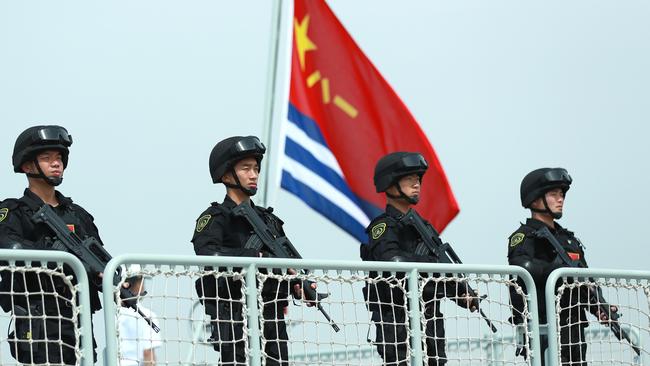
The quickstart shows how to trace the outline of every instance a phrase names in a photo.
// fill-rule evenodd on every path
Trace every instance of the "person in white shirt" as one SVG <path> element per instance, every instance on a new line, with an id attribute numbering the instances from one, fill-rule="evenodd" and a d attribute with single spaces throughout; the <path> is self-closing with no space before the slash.
<path id="1" fill-rule="evenodd" d="M 130 308 L 120 307 L 118 316 L 119 328 L 119 350 L 120 366 L 154 366 L 156 362 L 155 349 L 162 345 L 160 334 L 155 332 L 142 316 Z M 144 281 L 142 276 L 134 276 L 126 279 L 133 294 L 137 294 L 138 299 L 146 293 L 144 289 Z M 138 308 L 149 318 L 155 323 L 159 324 L 155 313 L 138 303 Z M 129 268 L 131 273 L 140 271 L 139 265 L 133 265 Z"/>

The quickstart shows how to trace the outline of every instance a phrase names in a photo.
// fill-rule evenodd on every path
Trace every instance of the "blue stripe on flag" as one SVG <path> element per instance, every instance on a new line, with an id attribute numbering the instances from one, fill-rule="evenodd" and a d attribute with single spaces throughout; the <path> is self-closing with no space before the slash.
<path id="1" fill-rule="evenodd" d="M 308 137 L 329 149 L 329 148 L 320 130 L 320 127 L 310 118 L 303 114 L 291 103 L 289 103 L 289 110 L 288 117 L 289 121 L 300 128 Z M 341 179 L 341 180 L 348 190 L 340 190 L 349 197 L 345 192 L 350 192 L 354 197 L 353 202 L 356 202 L 364 213 L 372 220 L 383 212 L 382 208 L 378 207 L 373 204 L 362 199 L 352 192 L 346 182 Z M 326 178 L 324 175 L 320 175 L 325 179 L 331 182 L 333 186 L 338 186 L 331 180 Z M 306 165 L 305 162 L 293 156 L 294 159 Z M 340 176 L 335 172 L 336 176 L 340 178 Z M 291 139 L 287 138 L 287 142 Z"/>
<path id="2" fill-rule="evenodd" d="M 289 173 L 285 170 L 282 171 L 281 186 L 295 195 L 317 211 L 326 217 L 358 240 L 363 243 L 367 243 L 367 235 L 364 227 L 346 212 L 323 196 L 302 182 L 297 180 Z"/>
<path id="3" fill-rule="evenodd" d="M 324 146 L 329 148 L 317 124 L 311 119 L 300 112 L 289 102 L 289 110 L 288 117 L 289 121 L 296 125 L 302 130 L 313 140 L 319 143 Z"/>
<path id="4" fill-rule="evenodd" d="M 360 204 L 357 196 L 353 194 L 349 187 L 342 177 L 333 170 L 318 160 L 309 152 L 296 142 L 289 138 L 287 138 L 285 144 L 285 154 L 290 157 L 328 182 L 335 188 L 350 199 L 354 203 L 361 208 Z"/>

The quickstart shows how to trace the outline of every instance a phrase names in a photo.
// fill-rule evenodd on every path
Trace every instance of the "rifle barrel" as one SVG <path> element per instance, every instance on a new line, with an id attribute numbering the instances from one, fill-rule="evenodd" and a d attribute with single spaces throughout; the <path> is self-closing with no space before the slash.
<path id="1" fill-rule="evenodd" d="M 319 301 L 317 304 L 317 308 L 328 321 L 330 325 L 331 325 L 335 332 L 339 332 L 340 330 L 339 326 L 333 321 L 329 315 L 324 309 L 320 303 Z"/>
<path id="2" fill-rule="evenodd" d="M 610 327 L 610 328 L 616 337 L 620 340 L 621 340 L 621 338 L 625 339 L 631 346 L 637 355 L 640 356 L 641 354 L 641 350 L 638 346 L 633 343 L 628 333 L 624 329 L 620 327 L 620 324 L 616 321 L 612 321 Z"/>
<path id="3" fill-rule="evenodd" d="M 487 316 L 483 311 L 482 309 L 479 309 L 480 314 L 486 322 L 492 331 L 493 333 L 497 333 L 498 330 L 497 329 L 493 323 Z"/>

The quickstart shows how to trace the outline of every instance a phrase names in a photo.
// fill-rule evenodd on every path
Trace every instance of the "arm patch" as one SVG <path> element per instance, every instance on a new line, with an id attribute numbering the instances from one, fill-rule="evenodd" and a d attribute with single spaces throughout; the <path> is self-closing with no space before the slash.
<path id="1" fill-rule="evenodd" d="M 201 232 L 207 225 L 212 217 L 211 215 L 207 214 L 202 216 L 197 220 L 196 229 L 195 229 L 197 233 Z"/>
<path id="2" fill-rule="evenodd" d="M 511 238 L 510 239 L 510 247 L 514 247 L 521 243 L 525 238 L 525 234 L 520 232 L 516 232 L 518 233 L 513 234 Z"/>
<path id="3" fill-rule="evenodd" d="M 0 208 L 0 222 L 1 222 L 8 216 L 9 210 L 9 209 L 5 207 L 6 208 Z"/>
<path id="4" fill-rule="evenodd" d="M 376 240 L 382 236 L 386 230 L 386 223 L 382 222 L 373 226 L 370 231 L 371 231 L 371 235 L 373 240 Z"/>

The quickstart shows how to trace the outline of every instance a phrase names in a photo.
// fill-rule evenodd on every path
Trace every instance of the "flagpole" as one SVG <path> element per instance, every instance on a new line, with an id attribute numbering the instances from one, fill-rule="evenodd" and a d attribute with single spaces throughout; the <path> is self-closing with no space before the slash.
<path id="1" fill-rule="evenodd" d="M 280 152 L 273 151 L 276 147 L 272 144 L 273 134 L 273 124 L 275 117 L 275 109 L 278 73 L 278 62 L 280 45 L 281 39 L 280 35 L 282 23 L 282 13 L 283 9 L 281 0 L 272 1 L 272 14 L 269 53 L 269 58 L 267 72 L 267 77 L 266 94 L 264 110 L 265 118 L 262 131 L 262 140 L 267 149 L 267 157 L 262 161 L 261 189 L 258 193 L 257 199 L 260 205 L 264 207 L 268 205 L 269 186 L 272 181 L 271 171 L 269 170 L 272 155 Z"/>

